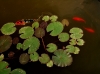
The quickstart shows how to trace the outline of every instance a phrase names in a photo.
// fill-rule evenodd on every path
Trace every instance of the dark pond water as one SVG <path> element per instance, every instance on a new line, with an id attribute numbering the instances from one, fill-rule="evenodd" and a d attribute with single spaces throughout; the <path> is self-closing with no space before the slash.
<path id="1" fill-rule="evenodd" d="M 39 63 L 38 62 L 34 63 L 29 63 L 25 65 L 21 65 L 18 60 L 18 58 L 12 59 L 8 59 L 7 61 L 9 62 L 12 69 L 19 68 L 20 68 L 24 69 L 27 73 L 28 74 L 41 74 L 39 73 L 46 74 L 100 74 L 100 38 L 100 4 L 99 0 L 0 0 L 0 26 L 8 22 L 14 22 L 20 19 L 27 19 L 36 18 L 41 15 L 42 12 L 49 12 L 53 14 L 58 15 L 59 19 L 60 20 L 64 18 L 66 18 L 68 19 L 70 23 L 68 29 L 66 27 L 65 31 L 67 31 L 71 28 L 74 27 L 78 27 L 82 28 L 84 31 L 84 36 L 83 38 L 85 41 L 86 42 L 84 46 L 80 47 L 81 50 L 79 54 L 77 55 L 73 55 L 73 62 L 71 66 L 64 68 L 59 68 L 54 66 L 53 68 L 48 68 L 44 65 L 42 65 Z M 86 23 L 76 22 L 72 20 L 73 15 L 74 16 L 77 16 L 82 17 L 85 21 L 86 19 Z M 15 58 L 16 57 L 17 57 L 23 52 L 16 52 L 14 51 L 16 51 L 14 46 L 12 46 L 11 49 L 6 52 L 5 51 L 5 55 L 12 50 L 13 51 L 15 52 Z M 90 27 L 94 29 L 95 31 L 95 33 L 90 33 L 83 29 L 83 26 L 84 27 Z M 59 46 L 61 45 L 60 43 Z M 54 40 L 55 42 L 55 39 Z"/>

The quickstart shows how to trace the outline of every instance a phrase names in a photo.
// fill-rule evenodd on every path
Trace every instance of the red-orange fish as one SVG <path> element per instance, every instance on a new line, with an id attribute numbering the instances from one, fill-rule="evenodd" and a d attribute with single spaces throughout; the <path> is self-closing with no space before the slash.
<path id="1" fill-rule="evenodd" d="M 73 17 L 72 19 L 79 22 L 85 22 L 83 23 L 87 22 L 83 19 L 79 17 Z"/>
<path id="2" fill-rule="evenodd" d="M 15 21 L 15 25 L 25 25 L 26 24 L 25 21 L 20 20 L 16 22 Z"/>
<path id="3" fill-rule="evenodd" d="M 92 33 L 96 32 L 91 28 L 86 28 L 84 27 L 85 30 L 91 33 Z"/>

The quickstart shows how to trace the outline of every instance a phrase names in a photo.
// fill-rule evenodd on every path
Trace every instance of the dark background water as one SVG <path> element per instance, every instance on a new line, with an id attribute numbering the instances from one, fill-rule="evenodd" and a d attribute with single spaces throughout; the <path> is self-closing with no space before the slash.
<path id="1" fill-rule="evenodd" d="M 46 74 L 100 74 L 100 39 L 100 2 L 97 0 L 0 0 L 0 26 L 8 22 L 14 22 L 20 19 L 36 18 L 41 15 L 42 12 L 49 12 L 53 14 L 58 15 L 59 19 L 67 18 L 69 20 L 70 24 L 69 23 L 69 28 L 75 27 L 79 27 L 83 29 L 83 27 L 92 27 L 95 31 L 95 33 L 90 33 L 84 30 L 84 36 L 83 38 L 85 41 L 86 42 L 84 46 L 80 47 L 81 50 L 79 54 L 77 55 L 73 55 L 73 62 L 71 66 L 64 68 L 55 67 L 55 66 L 52 68 L 48 68 L 44 65 L 42 65 L 39 63 L 38 62 L 34 63 L 29 63 L 25 65 L 21 65 L 18 60 L 18 58 L 16 59 L 10 60 L 6 60 L 9 62 L 12 69 L 19 68 L 20 68 L 24 69 L 27 73 L 28 74 L 37 74 L 41 73 Z M 79 16 L 86 20 L 86 23 L 79 23 L 72 20 L 73 15 L 74 16 Z M 18 52 L 20 53 L 16 53 L 15 52 L 16 56 L 22 53 L 23 52 Z M 12 50 L 16 49 L 12 47 L 11 50 Z M 67 31 L 67 29 L 64 30 Z"/>

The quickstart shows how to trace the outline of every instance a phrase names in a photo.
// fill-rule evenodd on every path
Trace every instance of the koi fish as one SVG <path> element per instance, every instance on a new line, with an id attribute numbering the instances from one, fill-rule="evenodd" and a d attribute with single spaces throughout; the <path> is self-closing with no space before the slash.
<path id="1" fill-rule="evenodd" d="M 73 17 L 72 19 L 76 21 L 83 22 L 85 23 L 86 21 L 83 19 L 79 17 Z"/>
<path id="2" fill-rule="evenodd" d="M 86 28 L 84 27 L 85 30 L 91 33 L 92 33 L 96 32 L 91 28 Z"/>
<path id="3" fill-rule="evenodd" d="M 25 21 L 19 20 L 15 22 L 15 25 L 25 25 L 26 24 Z"/>

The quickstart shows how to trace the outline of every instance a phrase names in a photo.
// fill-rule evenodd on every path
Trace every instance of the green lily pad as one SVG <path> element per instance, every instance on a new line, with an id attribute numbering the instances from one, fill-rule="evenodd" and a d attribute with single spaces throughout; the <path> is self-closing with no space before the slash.
<path id="1" fill-rule="evenodd" d="M 53 22 L 57 21 L 58 17 L 59 16 L 53 15 L 50 17 L 50 20 Z"/>
<path id="2" fill-rule="evenodd" d="M 35 29 L 39 27 L 39 23 L 38 22 L 34 22 L 32 25 L 32 28 L 36 28 Z"/>
<path id="3" fill-rule="evenodd" d="M 10 35 L 14 33 L 16 31 L 16 27 L 13 27 L 16 25 L 14 23 L 10 22 L 5 24 L 1 27 L 1 30 L 2 34 L 6 35 Z"/>
<path id="4" fill-rule="evenodd" d="M 79 54 L 80 50 L 78 47 L 75 47 L 74 55 L 75 54 Z"/>
<path id="5" fill-rule="evenodd" d="M 30 58 L 28 54 L 26 53 L 22 53 L 19 58 L 19 60 L 20 64 L 24 64 L 23 65 L 28 63 L 29 62 L 29 58 Z"/>
<path id="6" fill-rule="evenodd" d="M 44 36 L 45 36 L 45 30 L 42 28 L 38 28 L 36 29 L 35 30 L 35 35 L 36 37 L 41 38 Z"/>
<path id="7" fill-rule="evenodd" d="M 85 41 L 82 39 L 77 39 L 77 45 L 81 46 L 84 45 Z"/>
<path id="8" fill-rule="evenodd" d="M 9 64 L 8 62 L 4 61 L 0 61 L 0 70 L 2 70 L 6 68 Z"/>
<path id="9" fill-rule="evenodd" d="M 21 33 L 20 38 L 25 39 L 26 39 L 33 36 L 34 32 L 34 29 L 33 28 L 29 26 L 24 26 L 26 27 L 22 27 L 19 31 L 19 33 L 20 35 Z"/>
<path id="10" fill-rule="evenodd" d="M 63 23 L 61 23 L 57 21 L 58 22 L 53 22 L 48 25 L 46 29 L 48 33 L 49 32 L 51 31 L 50 35 L 53 36 L 57 36 L 58 35 L 63 31 L 64 27 L 62 24 Z"/>
<path id="11" fill-rule="evenodd" d="M 57 45 L 53 43 L 49 43 L 47 46 L 46 50 L 51 53 L 55 51 L 56 49 L 57 51 Z"/>
<path id="12" fill-rule="evenodd" d="M 49 17 L 50 18 L 48 15 L 44 15 L 46 16 L 43 16 L 42 20 L 46 21 L 45 22 L 49 21 Z"/>
<path id="13" fill-rule="evenodd" d="M 64 19 L 61 21 L 64 26 L 66 25 L 67 27 L 69 25 L 69 21 L 66 19 Z"/>
<path id="14" fill-rule="evenodd" d="M 16 49 L 17 48 L 19 51 L 22 47 L 22 44 L 21 43 L 17 43 Z"/>
<path id="15" fill-rule="evenodd" d="M 46 64 L 47 66 L 48 67 L 53 67 L 53 61 L 51 60 Z"/>
<path id="16" fill-rule="evenodd" d="M 48 54 L 43 53 L 43 55 L 42 53 L 40 58 L 39 56 L 39 61 L 43 64 L 45 64 L 49 62 L 50 60 L 50 58 Z"/>
<path id="17" fill-rule="evenodd" d="M 10 74 L 11 70 L 11 68 L 6 68 L 2 70 L 0 70 L 0 74 Z"/>
<path id="18" fill-rule="evenodd" d="M 0 53 L 4 52 L 8 50 L 12 44 L 12 40 L 11 36 L 5 35 L 1 36 L 0 37 Z"/>
<path id="19" fill-rule="evenodd" d="M 4 58 L 4 54 L 1 54 L 0 56 L 0 60 L 1 62 Z"/>
<path id="20" fill-rule="evenodd" d="M 69 53 L 74 53 L 75 51 L 75 47 L 72 45 L 67 45 L 66 48 L 68 49 L 64 50 Z"/>
<path id="21" fill-rule="evenodd" d="M 65 52 L 67 51 L 60 49 L 59 49 L 55 51 L 53 57 L 52 55 L 52 60 L 54 63 L 56 65 L 60 67 L 65 67 L 71 65 L 73 60 L 72 56 L 69 54 Z"/>
<path id="22" fill-rule="evenodd" d="M 76 45 L 77 42 L 76 39 L 70 39 L 70 40 L 69 44 L 72 45 Z"/>
<path id="23" fill-rule="evenodd" d="M 59 34 L 58 37 L 59 41 L 64 42 L 68 41 L 69 39 L 69 34 L 64 32 L 63 32 Z"/>
<path id="24" fill-rule="evenodd" d="M 39 39 L 33 36 L 33 37 L 30 37 L 29 39 L 24 40 L 22 47 L 25 52 L 26 49 L 28 49 L 28 52 L 30 54 L 33 53 L 39 49 L 40 43 Z M 29 49 L 28 48 L 29 48 Z"/>
<path id="25" fill-rule="evenodd" d="M 79 39 L 83 37 L 83 34 L 79 33 L 75 33 L 73 34 L 72 34 L 69 36 L 73 39 Z"/>
<path id="26" fill-rule="evenodd" d="M 22 69 L 18 68 L 13 70 L 12 69 L 11 74 L 26 74 L 26 72 Z"/>
<path id="27" fill-rule="evenodd" d="M 36 52 L 32 53 L 34 54 L 30 54 L 30 60 L 33 62 L 38 61 L 39 57 L 39 54 Z"/>
<path id="28" fill-rule="evenodd" d="M 82 29 L 77 27 L 73 27 L 72 30 L 71 28 L 69 32 L 72 33 L 76 34 L 77 33 L 83 33 L 83 30 Z"/>

